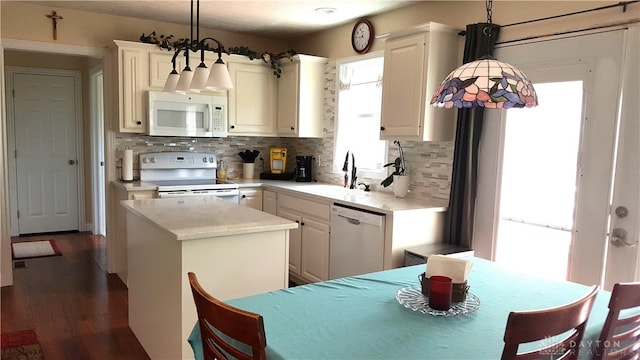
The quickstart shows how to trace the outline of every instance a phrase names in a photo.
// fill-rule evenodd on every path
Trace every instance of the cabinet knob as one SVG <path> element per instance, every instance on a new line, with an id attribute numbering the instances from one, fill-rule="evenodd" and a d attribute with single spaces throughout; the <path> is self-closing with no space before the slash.
<path id="1" fill-rule="evenodd" d="M 296 223 L 300 224 L 300 221 L 299 220 L 295 220 Z"/>
<path id="2" fill-rule="evenodd" d="M 384 131 L 385 129 L 384 125 L 383 127 L 382 125 L 380 128 L 381 131 Z"/>
<path id="3" fill-rule="evenodd" d="M 293 131 L 295 130 L 295 127 L 294 128 L 293 126 L 289 128 Z"/>
<path id="4" fill-rule="evenodd" d="M 143 123 L 141 121 L 137 121 L 136 123 L 137 125 L 141 125 Z"/>
<path id="5" fill-rule="evenodd" d="M 233 129 L 236 127 L 233 125 L 231 125 L 230 128 Z"/>
<path id="6" fill-rule="evenodd" d="M 246 199 L 246 195 L 243 194 L 241 197 L 244 199 L 245 197 Z"/>
<path id="7" fill-rule="evenodd" d="M 303 222 L 301 222 L 301 226 L 304 226 L 306 224 Z"/>

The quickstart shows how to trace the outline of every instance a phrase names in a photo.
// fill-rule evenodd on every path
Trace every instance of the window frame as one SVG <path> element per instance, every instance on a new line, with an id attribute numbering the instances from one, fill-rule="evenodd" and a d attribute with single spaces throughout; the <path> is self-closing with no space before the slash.
<path id="1" fill-rule="evenodd" d="M 334 123 L 334 132 L 332 172 L 334 174 L 342 175 L 343 160 L 344 154 L 337 154 L 338 142 L 338 136 L 340 116 L 340 67 L 343 65 L 375 58 L 384 58 L 384 51 L 381 50 L 362 55 L 343 58 L 336 60 L 335 80 L 335 100 Z M 358 168 L 358 176 L 371 179 L 381 180 L 387 177 L 387 168 L 382 167 L 378 170 L 364 169 Z M 386 164 L 388 157 L 389 141 L 377 139 L 385 142 L 384 153 L 380 159 L 382 164 Z"/>

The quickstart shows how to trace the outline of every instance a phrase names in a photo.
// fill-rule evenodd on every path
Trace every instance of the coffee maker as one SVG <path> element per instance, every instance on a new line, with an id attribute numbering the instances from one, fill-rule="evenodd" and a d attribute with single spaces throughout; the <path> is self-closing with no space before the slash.
<path id="1" fill-rule="evenodd" d="M 298 182 L 312 182 L 312 166 L 313 156 L 296 156 L 296 160 L 295 181 Z"/>

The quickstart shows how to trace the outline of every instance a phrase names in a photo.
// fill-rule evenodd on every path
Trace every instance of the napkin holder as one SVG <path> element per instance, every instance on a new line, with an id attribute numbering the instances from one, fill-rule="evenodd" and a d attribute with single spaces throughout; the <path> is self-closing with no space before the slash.
<path id="1" fill-rule="evenodd" d="M 467 285 L 467 280 L 463 283 L 453 283 L 452 290 L 452 302 L 456 303 L 459 302 L 465 302 L 466 298 L 470 286 Z M 424 296 L 429 296 L 429 278 L 425 277 L 425 273 L 420 273 L 419 278 L 422 287 L 422 291 L 421 291 Z"/>

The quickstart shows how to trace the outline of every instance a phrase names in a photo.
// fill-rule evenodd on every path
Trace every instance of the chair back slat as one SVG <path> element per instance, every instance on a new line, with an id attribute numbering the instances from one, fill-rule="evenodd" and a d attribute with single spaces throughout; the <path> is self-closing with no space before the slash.
<path id="1" fill-rule="evenodd" d="M 233 307 L 217 299 L 205 291 L 199 283 L 195 274 L 189 271 L 188 276 L 196 307 L 202 341 L 204 359 L 221 359 L 236 358 L 241 360 L 266 359 L 266 339 L 263 320 L 261 315 Z"/>
<path id="2" fill-rule="evenodd" d="M 585 296 L 571 303 L 562 306 L 546 309 L 510 313 L 507 322 L 504 338 L 505 345 L 503 351 L 502 360 L 508 359 L 529 360 L 545 358 L 566 359 L 577 359 L 580 348 L 580 343 L 584 335 L 586 324 L 594 302 L 599 286 L 592 286 Z M 528 342 L 543 341 L 543 345 L 532 351 L 518 353 L 519 345 Z M 562 338 L 555 339 L 565 333 L 570 334 Z"/>
<path id="3" fill-rule="evenodd" d="M 613 359 L 636 360 L 640 359 L 640 282 L 635 282 L 631 283 L 615 283 L 609 304 L 609 312 L 602 330 L 597 346 L 596 353 L 594 359 L 598 360 L 603 359 Z M 621 317 L 621 311 L 634 308 L 635 312 Z"/>

